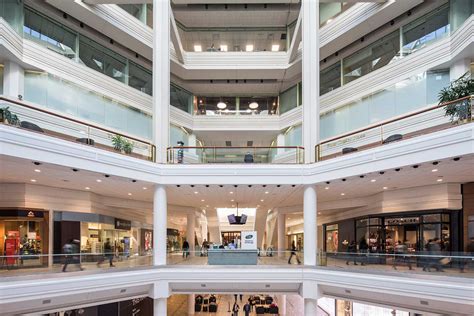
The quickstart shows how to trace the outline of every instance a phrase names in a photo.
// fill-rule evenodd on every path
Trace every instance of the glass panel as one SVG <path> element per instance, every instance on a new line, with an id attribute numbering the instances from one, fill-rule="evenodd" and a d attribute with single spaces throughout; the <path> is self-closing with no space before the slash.
<path id="1" fill-rule="evenodd" d="M 147 5 L 145 4 L 118 4 L 118 6 L 136 18 L 144 23 L 146 23 L 147 13 Z"/>
<path id="2" fill-rule="evenodd" d="M 281 114 L 285 113 L 294 108 L 297 107 L 297 85 L 296 85 L 281 93 L 279 97 L 279 108 L 280 114 Z"/>
<path id="3" fill-rule="evenodd" d="M 25 14 L 23 31 L 26 38 L 33 40 L 47 47 L 47 48 L 71 59 L 75 58 L 76 54 L 76 40 L 77 34 L 74 32 L 58 24 L 39 14 L 28 9 L 25 9 Z"/>
<path id="4" fill-rule="evenodd" d="M 0 65 L 0 95 L 4 94 L 3 93 L 3 85 L 4 77 L 3 79 L 4 75 L 4 66 L 2 65 Z"/>
<path id="5" fill-rule="evenodd" d="M 179 127 L 175 125 L 171 124 L 170 127 L 170 142 L 171 146 L 176 146 L 178 142 L 182 142 L 185 144 L 182 146 L 188 146 L 188 135 Z"/>
<path id="6" fill-rule="evenodd" d="M 321 71 L 320 76 L 320 95 L 322 95 L 340 87 L 341 85 L 341 63 L 339 62 L 326 68 Z"/>
<path id="7" fill-rule="evenodd" d="M 326 251 L 330 253 L 333 252 L 337 252 L 338 248 L 338 230 L 337 225 L 329 225 L 326 231 Z M 332 227 L 330 226 L 336 226 L 332 228 L 334 229 L 328 229 Z"/>
<path id="8" fill-rule="evenodd" d="M 346 84 L 386 65 L 400 58 L 400 47 L 399 30 L 390 34 L 349 56 L 343 59 L 343 76 L 344 84 Z"/>
<path id="9" fill-rule="evenodd" d="M 364 227 L 368 226 L 369 222 L 369 219 L 359 219 L 361 220 L 357 220 L 356 225 L 358 227 Z"/>
<path id="10" fill-rule="evenodd" d="M 471 14 L 474 14 L 474 0 L 450 0 L 450 16 L 449 18 L 451 31 L 455 31 L 468 19 Z"/>
<path id="11" fill-rule="evenodd" d="M 199 114 L 206 115 L 233 115 L 237 114 L 236 107 L 236 97 L 204 97 L 198 96 L 198 108 Z"/>
<path id="12" fill-rule="evenodd" d="M 23 5 L 23 1 L 13 0 L 0 0 L 0 17 L 4 18 L 17 33 L 21 35 L 23 26 L 23 12 L 24 8 Z"/>
<path id="13" fill-rule="evenodd" d="M 133 62 L 129 62 L 129 68 L 128 81 L 128 85 L 149 95 L 152 95 L 152 73 L 148 70 L 141 66 Z"/>
<path id="14" fill-rule="evenodd" d="M 80 36 L 80 47 L 79 54 L 80 62 L 91 68 L 117 80 L 125 83 L 125 75 L 127 60 L 118 54 L 98 44 L 87 38 Z"/>
<path id="15" fill-rule="evenodd" d="M 276 113 L 278 105 L 277 104 L 277 97 L 241 97 L 240 100 L 240 106 L 239 106 L 241 114 L 246 114 L 250 115 L 255 114 L 267 115 Z"/>
<path id="16" fill-rule="evenodd" d="M 423 215 L 423 222 L 426 223 L 430 223 L 434 222 L 436 223 L 441 222 L 441 214 L 431 214 L 429 215 Z"/>
<path id="17" fill-rule="evenodd" d="M 296 125 L 289 129 L 285 135 L 285 145 L 288 146 L 301 146 L 302 144 L 302 125 Z M 289 150 L 291 149 L 286 149 Z"/>
<path id="18" fill-rule="evenodd" d="M 404 55 L 410 54 L 440 39 L 449 34 L 450 29 L 449 18 L 449 5 L 445 5 L 403 27 L 403 51 Z"/>
<path id="19" fill-rule="evenodd" d="M 194 100 L 192 93 L 189 92 L 177 86 L 172 84 L 171 86 L 170 84 L 170 104 L 175 107 L 181 110 L 191 114 L 193 113 L 193 98 Z"/>
<path id="20" fill-rule="evenodd" d="M 370 218 L 369 220 L 369 224 L 372 225 L 382 225 L 382 219 L 380 218 Z"/>
<path id="21" fill-rule="evenodd" d="M 445 222 L 450 222 L 450 218 L 449 214 L 442 214 L 442 221 Z"/>
<path id="22" fill-rule="evenodd" d="M 319 6 L 320 24 L 323 24 L 331 18 L 335 16 L 341 12 L 342 10 L 343 3 L 320 3 Z"/>

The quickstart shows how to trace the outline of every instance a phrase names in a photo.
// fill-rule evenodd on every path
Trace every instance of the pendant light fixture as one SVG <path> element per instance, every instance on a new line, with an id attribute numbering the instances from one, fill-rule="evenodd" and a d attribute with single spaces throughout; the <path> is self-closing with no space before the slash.
<path id="1" fill-rule="evenodd" d="M 260 105 L 256 102 L 253 102 L 249 104 L 249 108 L 253 110 L 257 109 L 259 106 Z"/>

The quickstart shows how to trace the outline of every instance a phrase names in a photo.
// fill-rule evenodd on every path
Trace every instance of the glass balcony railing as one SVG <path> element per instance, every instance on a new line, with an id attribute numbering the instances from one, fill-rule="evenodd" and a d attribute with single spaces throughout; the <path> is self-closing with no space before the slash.
<path id="1" fill-rule="evenodd" d="M 199 147 L 177 146 L 175 147 L 168 147 L 167 152 L 167 160 L 169 164 L 198 164 L 221 163 L 236 163 L 259 164 L 299 164 L 304 163 L 304 148 L 299 146 L 260 147 L 225 147 L 209 146 Z"/>
<path id="2" fill-rule="evenodd" d="M 441 104 L 406 114 L 387 120 L 347 133 L 326 139 L 316 146 L 316 156 L 318 161 L 325 160 L 344 155 L 384 145 L 434 132 L 472 122 L 474 119 L 474 96 L 469 96 L 450 102 Z M 445 114 L 445 108 L 448 106 L 454 107 L 461 116 L 452 122 Z"/>
<path id="3" fill-rule="evenodd" d="M 155 146 L 151 143 L 145 140 L 134 137 L 88 123 L 50 111 L 38 108 L 23 102 L 9 99 L 4 97 L 0 97 L 0 123 L 15 127 L 20 129 L 42 134 L 105 150 L 126 155 L 132 157 L 151 161 L 155 161 Z"/>

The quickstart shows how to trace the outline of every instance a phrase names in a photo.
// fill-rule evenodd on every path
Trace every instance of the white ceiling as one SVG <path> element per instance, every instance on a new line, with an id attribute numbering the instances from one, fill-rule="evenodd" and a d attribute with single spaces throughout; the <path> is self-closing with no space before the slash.
<path id="1" fill-rule="evenodd" d="M 317 186 L 319 202 L 338 203 L 342 201 L 351 201 L 357 198 L 366 197 L 382 192 L 384 187 L 390 190 L 428 185 L 438 184 L 437 179 L 443 179 L 442 183 L 465 183 L 474 181 L 474 155 L 462 157 L 458 162 L 451 160 L 441 161 L 435 166 L 431 163 L 424 164 L 415 169 L 411 166 L 404 167 L 398 172 L 394 170 L 386 170 L 384 174 L 375 173 L 365 175 L 364 179 L 358 176 L 349 178 L 345 182 L 341 179 Z M 2 155 L 0 159 L 0 183 L 25 183 L 85 191 L 90 191 L 100 195 L 152 202 L 153 184 L 139 181 L 135 183 L 128 179 L 117 177 L 111 177 L 107 178 L 103 175 L 82 170 L 74 172 L 69 168 L 56 165 L 43 164 L 39 166 L 35 166 L 32 161 L 14 158 Z M 301 207 L 303 200 L 303 187 L 299 185 L 266 186 L 260 185 L 240 185 L 236 187 L 232 185 L 219 186 L 215 185 L 206 186 L 202 185 L 191 186 L 185 184 L 178 186 L 168 186 L 168 200 L 169 204 L 206 209 L 221 207 L 231 207 L 239 201 L 239 207 L 257 207 L 257 211 L 268 211 L 269 209 L 296 206 L 295 210 L 301 213 Z M 34 169 L 41 169 L 39 174 Z M 34 183 L 29 180 L 36 179 Z M 90 190 L 84 188 L 89 186 Z"/>
<path id="2" fill-rule="evenodd" d="M 272 141 L 277 137 L 279 131 L 224 131 L 226 132 L 218 131 L 195 131 L 197 138 L 203 141 L 206 146 L 226 146 L 226 141 L 231 141 L 233 146 L 247 146 L 247 141 L 253 141 L 253 146 L 270 146 Z"/>

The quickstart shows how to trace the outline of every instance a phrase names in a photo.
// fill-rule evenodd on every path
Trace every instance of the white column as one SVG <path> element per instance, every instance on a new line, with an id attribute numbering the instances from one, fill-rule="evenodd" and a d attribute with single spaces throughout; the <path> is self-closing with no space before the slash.
<path id="1" fill-rule="evenodd" d="M 302 14 L 302 68 L 304 69 L 302 77 L 303 117 L 303 145 L 305 148 L 305 163 L 310 163 L 316 161 L 315 148 L 319 141 L 319 93 L 320 89 L 319 76 L 319 0 L 302 0 L 302 4 L 301 8 Z"/>
<path id="2" fill-rule="evenodd" d="M 285 233 L 285 214 L 284 214 L 280 212 L 278 215 L 277 224 L 277 235 L 278 233 L 277 238 L 278 244 L 277 248 L 279 252 L 279 257 L 284 257 L 285 253 L 283 252 L 286 250 Z"/>
<path id="3" fill-rule="evenodd" d="M 167 315 L 167 298 L 155 298 L 154 300 L 154 304 L 153 315 L 156 316 L 163 316 Z"/>
<path id="4" fill-rule="evenodd" d="M 4 68 L 4 80 L 3 95 L 11 97 L 17 99 L 19 95 L 24 96 L 24 70 L 19 64 L 12 61 L 5 61 Z"/>
<path id="5" fill-rule="evenodd" d="M 304 265 L 316 266 L 316 255 L 317 235 L 316 231 L 317 227 L 317 200 L 316 189 L 313 185 L 309 185 L 304 188 Z"/>
<path id="6" fill-rule="evenodd" d="M 192 256 L 194 255 L 195 247 L 195 216 L 194 212 L 192 213 L 188 213 L 187 216 L 187 225 L 186 238 L 189 244 L 190 248 L 190 255 Z"/>
<path id="7" fill-rule="evenodd" d="M 153 28 L 154 32 L 153 49 L 153 130 L 154 142 L 157 150 L 156 161 L 159 163 L 166 163 L 166 149 L 169 144 L 169 113 L 170 99 L 169 95 L 170 83 L 170 60 L 169 56 L 170 42 L 170 0 L 153 0 Z"/>
<path id="8" fill-rule="evenodd" d="M 278 134 L 277 139 L 277 146 L 285 146 L 285 135 L 283 134 Z M 278 149 L 277 150 L 277 154 L 282 154 L 286 151 L 285 150 L 280 148 Z M 294 144 L 289 144 L 292 145 Z"/>
<path id="9" fill-rule="evenodd" d="M 155 186 L 153 206 L 153 263 L 155 266 L 160 265 L 166 265 L 166 256 L 167 248 L 166 250 L 167 242 L 166 243 L 167 235 L 167 198 L 166 189 L 164 185 L 157 184 Z"/>
<path id="10" fill-rule="evenodd" d="M 188 294 L 188 315 L 194 315 L 195 313 L 194 307 L 195 301 L 195 295 L 193 294 Z"/>
<path id="11" fill-rule="evenodd" d="M 470 71 L 470 59 L 462 59 L 456 61 L 451 65 L 450 70 L 450 80 L 452 81 L 457 79 L 463 75 Z"/>
<path id="12" fill-rule="evenodd" d="M 48 255 L 48 267 L 52 268 L 53 264 L 53 262 L 54 256 L 53 258 L 54 246 L 54 231 L 53 233 L 54 227 L 54 212 L 53 210 L 49 210 L 48 235 L 48 250 L 49 248 Z"/>
<path id="13" fill-rule="evenodd" d="M 279 315 L 282 316 L 286 316 L 286 295 L 278 295 L 278 299 Z"/>
<path id="14" fill-rule="evenodd" d="M 191 147 L 196 147 L 197 139 L 195 134 L 190 134 L 188 137 L 188 146 Z M 188 152 L 189 154 L 196 155 L 196 149 L 189 149 Z"/>
<path id="15" fill-rule="evenodd" d="M 316 299 L 306 298 L 304 300 L 304 316 L 316 316 L 317 314 L 317 301 Z"/>

